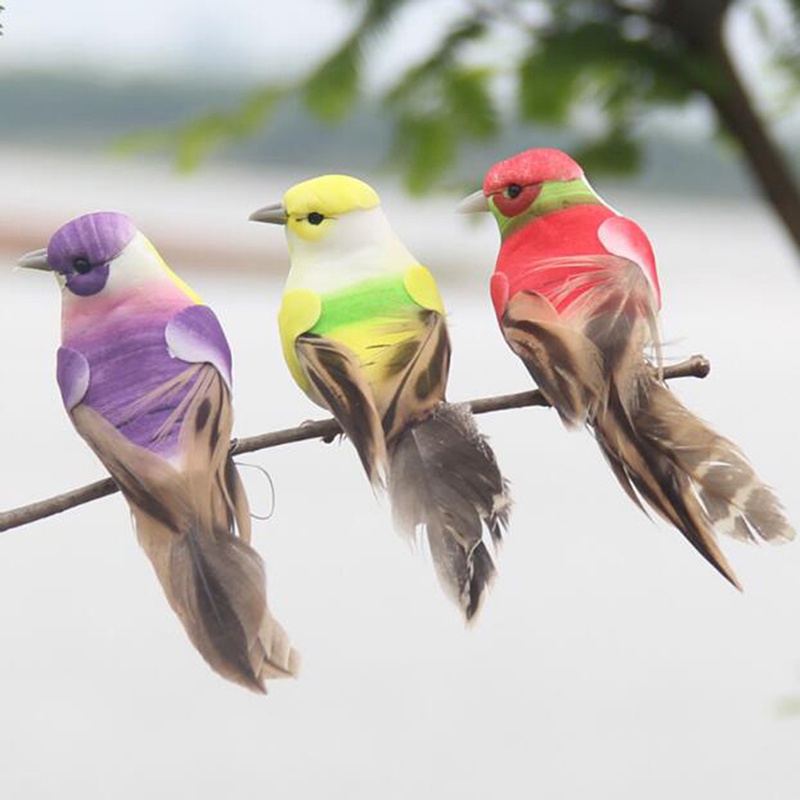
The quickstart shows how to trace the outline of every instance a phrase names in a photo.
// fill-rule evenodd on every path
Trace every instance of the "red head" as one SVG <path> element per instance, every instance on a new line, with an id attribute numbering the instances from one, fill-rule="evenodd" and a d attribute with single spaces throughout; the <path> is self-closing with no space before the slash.
<path id="1" fill-rule="evenodd" d="M 483 185 L 484 195 L 489 195 L 502 190 L 510 184 L 517 184 L 523 187 L 553 181 L 568 181 L 582 178 L 584 174 L 582 169 L 572 158 L 562 151 L 549 148 L 536 148 L 524 152 L 493 165 L 487 173 Z"/>
<path id="2" fill-rule="evenodd" d="M 483 186 L 483 192 L 486 197 L 492 197 L 498 210 L 506 217 L 512 217 L 529 207 L 539 193 L 543 184 L 553 182 L 565 182 L 583 178 L 584 174 L 582 168 L 569 156 L 560 150 L 548 148 L 532 149 L 500 162 L 491 167 L 486 175 Z"/>

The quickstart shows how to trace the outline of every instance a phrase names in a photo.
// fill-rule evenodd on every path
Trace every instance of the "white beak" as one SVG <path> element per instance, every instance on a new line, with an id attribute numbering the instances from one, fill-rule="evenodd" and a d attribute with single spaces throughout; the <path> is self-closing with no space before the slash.
<path id="1" fill-rule="evenodd" d="M 48 271 L 51 269 L 47 261 L 47 248 L 43 248 L 26 253 L 17 262 L 19 267 Z"/>
<path id="2" fill-rule="evenodd" d="M 490 211 L 488 201 L 482 190 L 478 190 L 461 200 L 456 209 L 457 213 L 465 214 L 469 213 L 486 212 Z"/>

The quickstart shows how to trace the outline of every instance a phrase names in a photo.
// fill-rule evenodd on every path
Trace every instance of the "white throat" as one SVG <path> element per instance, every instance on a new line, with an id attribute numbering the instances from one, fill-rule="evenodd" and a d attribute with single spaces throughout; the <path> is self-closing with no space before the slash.
<path id="1" fill-rule="evenodd" d="M 329 229 L 319 239 L 309 240 L 293 232 L 290 228 L 286 229 L 291 262 L 291 267 L 286 283 L 286 290 L 305 288 L 320 293 L 335 291 L 371 278 L 394 273 L 404 273 L 406 269 L 418 263 L 393 231 L 380 207 L 367 210 L 355 210 L 327 222 Z"/>

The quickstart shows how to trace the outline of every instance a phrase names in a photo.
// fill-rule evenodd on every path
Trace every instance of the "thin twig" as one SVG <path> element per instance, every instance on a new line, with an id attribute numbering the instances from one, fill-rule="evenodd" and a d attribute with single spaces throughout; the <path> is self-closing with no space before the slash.
<path id="1" fill-rule="evenodd" d="M 0 532 L 19 527 L 117 492 L 119 488 L 110 477 L 50 498 L 0 513 Z M 298 427 L 270 432 L 232 441 L 231 455 L 247 453 L 311 439 L 330 439 L 343 431 L 333 418 L 305 423 Z M 475 399 L 468 402 L 473 414 L 479 414 L 526 407 L 545 407 L 550 405 L 538 389 L 514 394 Z M 664 368 L 664 378 L 694 377 L 705 378 L 711 370 L 707 359 L 700 355 L 695 355 L 686 361 Z"/>

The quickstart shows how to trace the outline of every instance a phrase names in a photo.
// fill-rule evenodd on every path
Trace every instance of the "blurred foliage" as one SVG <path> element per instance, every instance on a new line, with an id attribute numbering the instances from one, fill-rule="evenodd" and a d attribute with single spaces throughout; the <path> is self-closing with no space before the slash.
<path id="1" fill-rule="evenodd" d="M 781 699 L 778 704 L 777 709 L 779 715 L 783 717 L 800 717 L 800 696 L 789 696 Z"/>
<path id="2" fill-rule="evenodd" d="M 132 134 L 121 138 L 116 145 L 116 151 L 124 156 L 140 152 L 167 149 L 175 150 L 177 168 L 182 171 L 190 171 L 197 168 L 208 155 L 221 145 L 252 136 L 269 121 L 270 116 L 285 93 L 282 89 L 275 87 L 266 87 L 251 92 L 235 111 L 227 113 L 215 112 L 201 116 L 172 130 L 149 130 Z"/>
<path id="3" fill-rule="evenodd" d="M 406 67 L 390 84 L 377 90 L 375 99 L 392 124 L 395 139 L 389 155 L 413 191 L 424 191 L 447 175 L 469 144 L 489 140 L 510 126 L 522 123 L 569 126 L 582 114 L 588 130 L 574 155 L 593 171 L 631 173 L 641 165 L 640 123 L 649 111 L 666 107 L 681 107 L 696 98 L 706 98 L 716 110 L 732 86 L 722 34 L 723 22 L 731 7 L 739 6 L 755 18 L 758 34 L 774 58 L 774 67 L 791 78 L 785 102 L 794 101 L 800 86 L 800 0 L 783 0 L 784 14 L 767 13 L 760 0 L 465 0 L 461 17 L 456 17 L 424 60 Z M 372 52 L 412 0 L 348 0 L 361 6 L 360 18 L 343 42 L 299 81 L 283 87 L 269 87 L 247 98 L 237 111 L 209 115 L 170 132 L 129 139 L 124 147 L 168 147 L 175 151 L 180 168 L 194 168 L 204 156 L 227 141 L 251 135 L 269 120 L 270 112 L 282 98 L 302 98 L 310 113 L 332 125 L 354 112 L 365 93 Z M 720 124 L 721 130 L 741 142 L 741 136 Z"/>
<path id="4" fill-rule="evenodd" d="M 800 695 L 796 694 L 785 695 L 778 700 L 776 706 L 776 711 L 779 716 L 787 718 L 800 718 Z"/>

